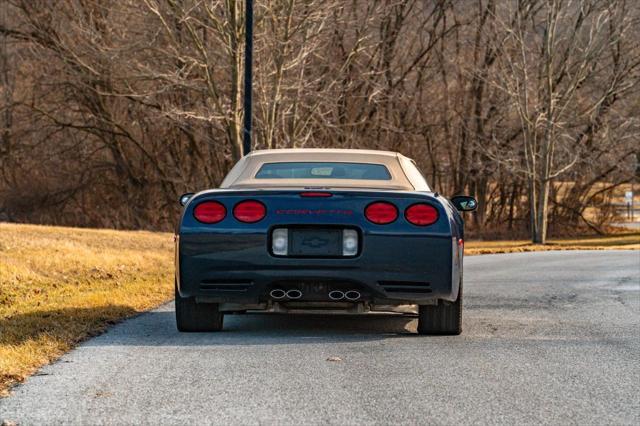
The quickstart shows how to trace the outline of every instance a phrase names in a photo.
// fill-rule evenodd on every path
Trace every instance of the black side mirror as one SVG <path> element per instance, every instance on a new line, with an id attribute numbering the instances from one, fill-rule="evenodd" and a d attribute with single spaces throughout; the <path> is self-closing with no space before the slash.
<path id="1" fill-rule="evenodd" d="M 450 199 L 452 203 L 456 208 L 457 210 L 462 211 L 472 211 L 476 209 L 478 204 L 475 198 L 468 196 L 461 195 L 459 196 L 455 196 Z"/>
<path id="2" fill-rule="evenodd" d="M 189 192 L 190 193 L 185 193 L 180 196 L 179 201 L 181 205 L 181 206 L 185 206 L 187 203 L 195 193 Z"/>

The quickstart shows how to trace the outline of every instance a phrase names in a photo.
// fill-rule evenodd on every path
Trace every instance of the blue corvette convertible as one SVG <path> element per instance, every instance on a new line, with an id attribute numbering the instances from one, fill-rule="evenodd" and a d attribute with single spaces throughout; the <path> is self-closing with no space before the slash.
<path id="1" fill-rule="evenodd" d="M 448 199 L 432 191 L 412 160 L 394 152 L 328 149 L 258 150 L 242 158 L 227 175 L 219 188 L 181 196 L 184 208 L 176 234 L 176 288 L 175 309 L 178 330 L 189 332 L 222 330 L 224 313 L 253 311 L 293 313 L 298 312 L 336 311 L 357 313 L 375 311 L 418 312 L 418 333 L 454 335 L 461 333 L 462 309 L 463 221 L 459 212 L 474 210 L 477 202 L 472 197 L 459 196 Z"/>

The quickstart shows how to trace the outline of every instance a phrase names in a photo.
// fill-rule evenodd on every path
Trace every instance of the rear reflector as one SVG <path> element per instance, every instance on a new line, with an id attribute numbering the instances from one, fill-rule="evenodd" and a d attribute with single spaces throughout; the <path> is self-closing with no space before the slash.
<path id="1" fill-rule="evenodd" d="M 430 205 L 421 203 L 419 204 L 415 204 L 407 208 L 405 212 L 405 217 L 407 221 L 415 225 L 420 226 L 425 226 L 430 225 L 434 223 L 438 220 L 439 214 L 437 209 Z"/>
<path id="2" fill-rule="evenodd" d="M 373 223 L 378 224 L 388 224 L 393 222 L 397 219 L 398 215 L 398 211 L 396 207 L 392 204 L 388 202 L 375 202 L 368 205 L 365 209 L 365 217 Z"/>
<path id="3" fill-rule="evenodd" d="M 206 201 L 197 205 L 194 210 L 194 217 L 199 221 L 203 223 L 210 224 L 218 223 L 224 219 L 226 215 L 226 208 L 221 203 L 214 201 Z"/>
<path id="4" fill-rule="evenodd" d="M 248 223 L 254 223 L 259 221 L 263 219 L 266 215 L 266 207 L 261 202 L 252 200 L 248 200 L 237 203 L 233 210 L 233 214 L 236 219 L 241 222 Z"/>
<path id="5" fill-rule="evenodd" d="M 303 192 L 299 194 L 302 197 L 332 197 L 333 194 L 328 192 Z"/>

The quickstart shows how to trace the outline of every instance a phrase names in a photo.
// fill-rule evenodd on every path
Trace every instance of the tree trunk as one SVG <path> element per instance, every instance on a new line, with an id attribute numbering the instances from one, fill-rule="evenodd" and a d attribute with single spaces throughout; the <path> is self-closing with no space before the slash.
<path id="1" fill-rule="evenodd" d="M 537 204 L 538 196 L 536 182 L 534 178 L 529 176 L 528 183 L 528 195 L 530 211 L 530 229 L 532 240 L 535 244 L 536 236 L 538 233 L 537 210 L 538 206 Z"/>
<path id="2" fill-rule="evenodd" d="M 548 179 L 539 183 L 540 190 L 538 196 L 538 204 L 536 218 L 535 217 L 536 223 L 535 231 L 533 234 L 533 244 L 546 244 L 547 231 L 548 225 L 548 211 L 550 182 Z"/>

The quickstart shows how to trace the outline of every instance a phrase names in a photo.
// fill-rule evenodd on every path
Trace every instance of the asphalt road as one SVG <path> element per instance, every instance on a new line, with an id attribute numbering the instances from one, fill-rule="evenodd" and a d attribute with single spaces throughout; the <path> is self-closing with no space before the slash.
<path id="1" fill-rule="evenodd" d="M 415 335 L 415 319 L 396 317 L 250 315 L 227 317 L 225 331 L 217 334 L 180 334 L 175 331 L 172 304 L 120 324 L 107 333 L 89 341 L 14 389 L 13 395 L 0 401 L 0 418 L 23 424 L 120 424 L 127 423 L 180 424 L 224 423 L 239 424 L 359 424 L 363 423 L 494 424 L 640 424 L 640 251 L 612 251 L 604 252 L 556 252 L 466 257 L 464 332 L 460 337 L 424 337 Z"/>

